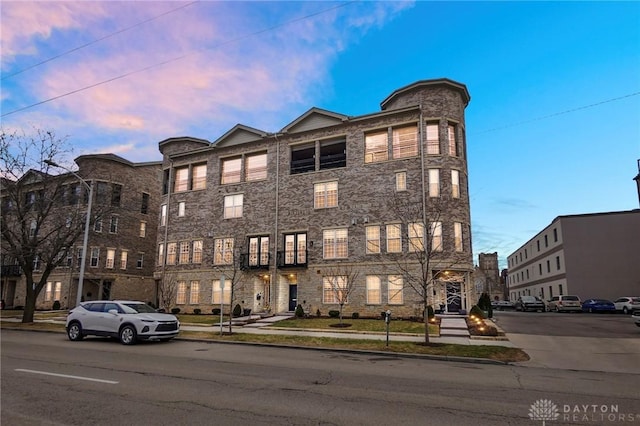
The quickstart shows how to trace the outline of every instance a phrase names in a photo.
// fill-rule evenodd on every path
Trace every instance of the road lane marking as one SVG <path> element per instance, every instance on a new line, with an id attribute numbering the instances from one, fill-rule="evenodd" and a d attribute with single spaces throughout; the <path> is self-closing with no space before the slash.
<path id="1" fill-rule="evenodd" d="M 15 369 L 15 371 L 29 373 L 46 375 L 58 377 L 68 378 L 80 380 L 91 381 L 109 384 L 118 384 L 118 381 L 114 381 L 92 378 L 79 376 L 67 375 L 41 371 L 32 370 L 24 369 Z"/>

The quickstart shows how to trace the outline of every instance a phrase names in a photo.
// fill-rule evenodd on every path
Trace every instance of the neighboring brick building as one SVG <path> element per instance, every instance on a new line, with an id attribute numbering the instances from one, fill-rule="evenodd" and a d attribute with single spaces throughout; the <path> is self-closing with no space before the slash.
<path id="1" fill-rule="evenodd" d="M 500 274 L 498 263 L 498 252 L 493 253 L 480 253 L 478 256 L 478 265 L 474 268 L 473 279 L 475 284 L 476 298 L 477 301 L 482 293 L 488 293 L 492 301 L 507 300 L 509 299 L 503 280 Z"/>
<path id="2" fill-rule="evenodd" d="M 94 206 L 91 217 L 106 212 L 100 220 L 93 221 L 89 234 L 83 289 L 83 300 L 136 299 L 157 303 L 156 286 L 153 278 L 155 249 L 156 245 L 161 187 L 161 162 L 133 163 L 113 154 L 82 155 L 75 160 L 79 168 L 77 174 L 94 185 Z M 47 285 L 39 295 L 36 304 L 36 309 L 51 309 L 55 300 L 59 301 L 63 309 L 75 306 L 76 302 L 83 238 L 79 238 L 73 251 L 75 255 L 67 257 L 66 266 L 55 269 L 48 279 Z M 3 258 L 2 297 L 7 307 L 23 306 L 25 298 L 25 282 L 20 268 L 13 267 L 10 259 Z M 76 204 L 87 197 L 87 189 L 71 172 L 44 178 L 48 179 L 61 179 L 68 189 L 63 191 L 66 204 L 73 196 Z M 34 274 L 34 279 L 39 280 L 37 269 Z"/>
<path id="3" fill-rule="evenodd" d="M 577 295 L 583 300 L 590 298 L 601 298 L 613 300 L 623 296 L 640 296 L 640 210 L 625 211 L 561 216 L 556 217 L 551 223 L 508 257 L 508 283 L 511 301 L 515 300 L 522 295 L 534 295 L 546 300 L 559 295 Z"/>
<path id="4" fill-rule="evenodd" d="M 421 313 L 420 299 L 410 287 L 412 278 L 420 274 L 421 262 L 413 249 L 426 243 L 428 274 L 437 278 L 429 288 L 429 305 L 446 304 L 449 312 L 471 307 L 472 258 L 464 111 L 470 99 L 465 85 L 446 79 L 419 81 L 395 91 L 381 103 L 381 112 L 352 117 L 314 107 L 274 134 L 239 124 L 214 142 L 188 137 L 174 137 L 159 143 L 163 157 L 164 178 L 155 275 L 159 285 L 175 291 L 175 306 L 188 313 L 197 308 L 205 312 L 220 306 L 220 277 L 226 276 L 224 302 L 228 303 L 229 282 L 236 282 L 234 302 L 256 312 L 270 309 L 274 312 L 292 311 L 298 303 L 313 314 L 337 309 L 337 296 L 331 286 L 344 286 L 343 276 L 357 276 L 344 313 L 356 312 L 361 316 L 376 316 L 389 308 L 396 316 L 413 316 Z"/>

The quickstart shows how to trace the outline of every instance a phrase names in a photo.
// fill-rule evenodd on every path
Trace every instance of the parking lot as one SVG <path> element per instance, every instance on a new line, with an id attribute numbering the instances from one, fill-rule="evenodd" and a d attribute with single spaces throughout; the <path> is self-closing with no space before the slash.
<path id="1" fill-rule="evenodd" d="M 630 315 L 616 314 L 567 313 L 541 312 L 494 311 L 494 320 L 505 332 L 510 333 L 555 336 L 592 337 L 615 338 L 640 338 L 640 327 L 635 326 Z"/>

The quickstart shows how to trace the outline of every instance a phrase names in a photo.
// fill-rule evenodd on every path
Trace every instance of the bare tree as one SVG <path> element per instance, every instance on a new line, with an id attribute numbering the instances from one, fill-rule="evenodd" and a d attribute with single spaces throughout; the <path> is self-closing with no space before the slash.
<path id="1" fill-rule="evenodd" d="M 354 291 L 359 273 L 352 265 L 343 264 L 324 268 L 323 282 L 325 280 L 330 284 L 330 292 L 339 305 L 339 324 L 343 325 L 343 307 L 348 301 L 349 297 Z"/>
<path id="2" fill-rule="evenodd" d="M 444 207 L 441 202 L 434 201 L 430 203 L 426 212 L 422 203 L 394 196 L 389 199 L 390 208 L 400 220 L 403 227 L 406 231 L 402 233 L 407 242 L 407 253 L 398 256 L 394 259 L 392 268 L 401 274 L 403 278 L 403 286 L 412 289 L 418 296 L 424 323 L 424 343 L 429 344 L 429 325 L 428 310 L 436 281 L 448 281 L 445 271 L 461 263 L 467 258 L 465 254 L 456 250 L 445 251 L 443 245 L 443 232 L 442 225 L 444 217 Z M 462 241 L 456 241 L 456 244 L 462 244 Z"/>
<path id="3" fill-rule="evenodd" d="M 169 312 L 171 306 L 175 300 L 177 292 L 178 283 L 176 278 L 174 274 L 165 274 L 158 288 L 158 292 L 160 308 L 164 309 L 165 312 Z"/>
<path id="4" fill-rule="evenodd" d="M 74 245 L 83 233 L 85 217 L 85 208 L 81 200 L 74 198 L 76 194 L 69 190 L 69 179 L 49 174 L 50 164 L 46 161 L 63 162 L 64 157 L 68 152 L 65 139 L 60 139 L 51 131 L 35 129 L 32 135 L 16 132 L 10 133 L 2 130 L 0 132 L 0 169 L 2 173 L 1 193 L 2 203 L 1 213 L 2 257 L 19 266 L 25 278 L 25 302 L 22 322 L 27 323 L 33 322 L 37 297 L 45 286 L 52 271 L 63 264 L 73 250 Z"/>
<path id="5" fill-rule="evenodd" d="M 241 270 L 240 254 L 243 247 L 234 243 L 235 240 L 225 239 L 219 239 L 214 242 L 214 270 L 225 276 L 225 292 L 228 287 L 230 291 L 229 319 L 228 332 L 232 334 L 232 324 L 234 303 L 236 299 L 236 294 L 242 286 L 243 279 L 243 274 Z"/>

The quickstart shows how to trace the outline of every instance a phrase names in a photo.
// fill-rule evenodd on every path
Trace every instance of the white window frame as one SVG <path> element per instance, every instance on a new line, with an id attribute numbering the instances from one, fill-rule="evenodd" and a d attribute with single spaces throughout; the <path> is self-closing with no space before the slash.
<path id="1" fill-rule="evenodd" d="M 116 250 L 112 248 L 107 248 L 106 260 L 105 267 L 108 269 L 114 269 L 115 260 L 115 256 Z"/>
<path id="2" fill-rule="evenodd" d="M 139 233 L 139 237 L 142 238 L 146 238 L 146 221 L 141 221 L 140 224 Z"/>
<path id="3" fill-rule="evenodd" d="M 100 248 L 98 247 L 91 247 L 90 262 L 90 267 L 94 267 L 94 268 L 99 266 L 100 252 Z"/>
<path id="4" fill-rule="evenodd" d="M 398 223 L 393 224 L 386 224 L 386 253 L 402 253 L 402 226 Z"/>
<path id="5" fill-rule="evenodd" d="M 426 128 L 427 155 L 440 155 L 439 127 L 439 123 L 427 123 Z"/>
<path id="6" fill-rule="evenodd" d="M 127 269 L 128 257 L 128 251 L 124 250 L 121 251 L 120 264 L 120 268 L 121 270 L 125 270 Z"/>
<path id="7" fill-rule="evenodd" d="M 425 230 L 424 224 L 420 222 L 413 222 L 408 224 L 409 252 L 425 252 L 425 242 L 424 238 Z"/>
<path id="8" fill-rule="evenodd" d="M 224 197 L 224 219 L 241 218 L 243 215 L 243 194 L 234 194 L 232 195 L 228 195 Z"/>
<path id="9" fill-rule="evenodd" d="M 194 240 L 192 244 L 192 248 L 193 254 L 192 263 L 197 264 L 198 264 L 202 263 L 203 247 L 203 240 Z"/>
<path id="10" fill-rule="evenodd" d="M 404 288 L 403 277 L 400 275 L 389 275 L 387 278 L 387 289 L 388 305 L 400 305 L 404 304 L 403 296 L 403 286 Z"/>
<path id="11" fill-rule="evenodd" d="M 184 217 L 186 213 L 186 202 L 182 201 L 181 200 L 178 204 L 178 217 Z"/>
<path id="12" fill-rule="evenodd" d="M 232 264 L 233 260 L 234 238 L 218 238 L 214 240 L 214 265 L 227 265 Z"/>
<path id="13" fill-rule="evenodd" d="M 431 247 L 431 252 L 439 252 L 443 251 L 442 223 L 443 222 L 436 221 L 430 223 Z"/>
<path id="14" fill-rule="evenodd" d="M 166 226 L 167 222 L 167 206 L 166 204 L 162 204 L 161 206 L 160 221 L 160 226 Z"/>
<path id="15" fill-rule="evenodd" d="M 314 183 L 314 209 L 318 209 L 331 208 L 338 207 L 338 181 L 330 181 L 328 182 Z"/>
<path id="16" fill-rule="evenodd" d="M 407 175 L 406 171 L 395 172 L 395 188 L 396 192 L 406 191 L 407 189 Z"/>
<path id="17" fill-rule="evenodd" d="M 186 295 L 187 285 L 186 281 L 180 280 L 182 281 L 178 281 L 177 285 L 176 298 L 176 304 L 178 305 L 182 305 L 186 304 Z"/>
<path id="18" fill-rule="evenodd" d="M 463 244 L 463 232 L 462 223 L 458 222 L 454 222 L 454 243 L 455 251 L 458 252 L 463 252 L 464 249 Z M 528 274 L 528 269 L 527 272 Z"/>
<path id="19" fill-rule="evenodd" d="M 380 225 L 370 225 L 365 227 L 366 241 L 366 254 L 377 254 L 381 252 L 380 235 Z"/>
<path id="20" fill-rule="evenodd" d="M 187 264 L 189 263 L 190 251 L 190 242 L 186 241 L 182 241 L 179 244 L 178 264 Z"/>
<path id="21" fill-rule="evenodd" d="M 450 123 L 447 127 L 448 152 L 450 156 L 455 156 L 455 157 L 459 156 L 459 152 L 458 148 L 457 139 L 456 126 Z"/>
<path id="22" fill-rule="evenodd" d="M 418 155 L 418 129 L 416 124 L 408 125 L 392 129 L 392 148 L 393 158 L 396 159 L 414 157 Z"/>
<path id="23" fill-rule="evenodd" d="M 455 198 L 459 198 L 460 196 L 460 172 L 457 170 L 451 170 L 451 179 L 452 197 Z"/>
<path id="24" fill-rule="evenodd" d="M 165 247 L 164 243 L 160 243 L 159 245 L 158 243 L 158 254 L 157 261 L 158 265 L 163 265 L 165 264 L 164 253 L 164 247 Z"/>
<path id="25" fill-rule="evenodd" d="M 259 153 L 245 156 L 245 180 L 250 181 L 263 180 L 267 178 L 267 153 Z"/>
<path id="26" fill-rule="evenodd" d="M 189 303 L 190 304 L 199 304 L 200 286 L 200 282 L 197 280 L 195 280 L 190 282 Z"/>
<path id="27" fill-rule="evenodd" d="M 206 189 L 207 168 L 207 164 L 197 164 L 192 167 L 192 190 L 197 190 Z"/>
<path id="28" fill-rule="evenodd" d="M 380 276 L 368 275 L 366 277 L 366 304 L 373 305 L 379 305 L 382 303 L 381 284 Z"/>
<path id="29" fill-rule="evenodd" d="M 333 276 L 323 276 L 323 304 L 339 304 L 342 299 L 346 305 L 348 302 L 348 282 L 348 276 L 337 275 Z"/>
<path id="30" fill-rule="evenodd" d="M 385 130 L 373 131 L 365 134 L 365 163 L 371 163 L 387 161 L 389 157 L 388 148 L 388 129 L 383 129 Z"/>
<path id="31" fill-rule="evenodd" d="M 429 197 L 440 197 L 440 169 L 428 169 L 428 189 Z"/>
<path id="32" fill-rule="evenodd" d="M 166 246 L 167 255 L 166 260 L 166 264 L 169 265 L 175 265 L 177 261 L 177 243 L 175 242 L 169 242 Z"/>
<path id="33" fill-rule="evenodd" d="M 118 231 L 119 217 L 117 216 L 111 216 L 110 221 L 110 228 L 109 232 L 112 234 L 116 234 Z"/>
<path id="34" fill-rule="evenodd" d="M 323 230 L 323 259 L 333 259 L 348 258 L 348 228 L 339 228 L 335 229 Z"/>
<path id="35" fill-rule="evenodd" d="M 221 164 L 221 184 L 228 184 L 237 183 L 241 182 L 242 172 L 242 157 L 235 157 L 229 158 L 222 159 Z"/>
<path id="36" fill-rule="evenodd" d="M 174 169 L 174 193 L 187 191 L 189 182 L 189 166 L 182 166 Z"/>

